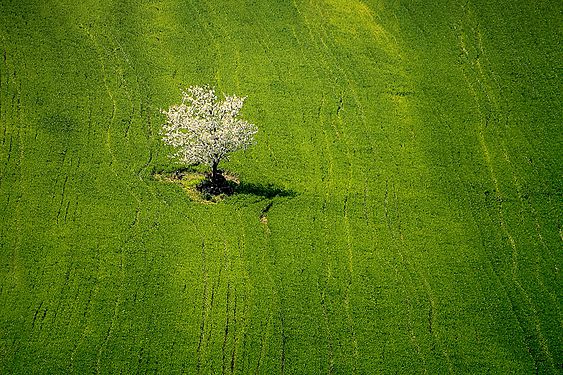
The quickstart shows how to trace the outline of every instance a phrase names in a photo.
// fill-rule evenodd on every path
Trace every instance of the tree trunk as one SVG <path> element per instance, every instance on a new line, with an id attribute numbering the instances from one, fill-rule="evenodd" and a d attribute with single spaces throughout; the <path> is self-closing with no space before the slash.
<path id="1" fill-rule="evenodd" d="M 213 183 L 216 183 L 218 180 L 219 173 L 218 168 L 219 161 L 214 161 L 212 165 L 212 174 L 211 179 Z"/>

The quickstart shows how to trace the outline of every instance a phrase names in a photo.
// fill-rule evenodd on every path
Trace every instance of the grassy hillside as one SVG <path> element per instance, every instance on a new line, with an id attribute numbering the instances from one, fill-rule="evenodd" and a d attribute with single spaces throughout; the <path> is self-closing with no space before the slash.
<path id="1" fill-rule="evenodd" d="M 0 0 L 0 373 L 56 373 L 321 374 L 561 373 L 563 364 L 563 328 L 561 279 L 563 142 L 561 120 L 562 4 L 558 1 L 378 1 L 374 0 L 70 1 Z M 164 119 L 158 111 L 180 100 L 179 87 L 209 83 L 226 93 L 248 96 L 243 117 L 258 125 L 257 145 L 223 165 L 245 184 L 243 192 L 215 205 L 191 202 L 180 187 L 154 180 L 153 171 L 175 168 L 157 134 Z"/>

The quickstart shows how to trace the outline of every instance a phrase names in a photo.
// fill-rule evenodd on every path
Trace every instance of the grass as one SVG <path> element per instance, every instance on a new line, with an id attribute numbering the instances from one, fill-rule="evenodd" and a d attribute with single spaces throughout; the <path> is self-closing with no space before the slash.
<path id="1" fill-rule="evenodd" d="M 52 2 L 2 0 L 0 12 L 0 373 L 285 373 L 289 374 L 458 373 L 560 373 L 562 368 L 561 261 L 561 86 L 558 74 L 561 58 L 561 4 L 555 1 L 385 2 L 371 0 L 275 1 L 112 1 Z M 257 146 L 237 155 L 222 167 L 239 175 L 238 193 L 210 206 L 189 198 L 181 186 L 156 181 L 153 170 L 174 171 L 158 133 L 163 120 L 158 110 L 178 101 L 180 86 L 209 84 L 224 92 L 247 96 L 243 117 L 258 125 Z"/>

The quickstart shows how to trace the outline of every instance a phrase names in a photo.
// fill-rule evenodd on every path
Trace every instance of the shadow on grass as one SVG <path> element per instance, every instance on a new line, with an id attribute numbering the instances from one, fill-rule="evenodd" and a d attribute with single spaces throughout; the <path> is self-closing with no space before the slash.
<path id="1" fill-rule="evenodd" d="M 294 197 L 298 194 L 292 190 L 287 190 L 276 186 L 272 184 L 259 184 L 249 183 L 241 181 L 235 188 L 235 194 L 245 194 L 259 196 L 267 199 L 271 199 L 275 197 Z"/>

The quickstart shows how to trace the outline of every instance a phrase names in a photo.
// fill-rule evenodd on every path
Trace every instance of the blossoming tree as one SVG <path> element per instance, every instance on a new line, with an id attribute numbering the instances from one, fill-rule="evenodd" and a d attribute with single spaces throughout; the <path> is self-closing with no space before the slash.
<path id="1" fill-rule="evenodd" d="M 183 99 L 181 105 L 173 105 L 166 111 L 161 112 L 167 116 L 167 122 L 163 125 L 162 134 L 165 143 L 175 148 L 175 152 L 170 156 L 188 165 L 202 164 L 207 165 L 211 168 L 211 184 L 220 184 L 224 179 L 218 167 L 221 160 L 227 160 L 231 153 L 240 149 L 245 149 L 254 143 L 254 136 L 257 132 L 256 126 L 244 120 L 237 118 L 246 97 L 226 96 L 223 101 L 219 101 L 213 88 L 206 86 L 192 86 L 186 91 L 182 91 Z"/>

